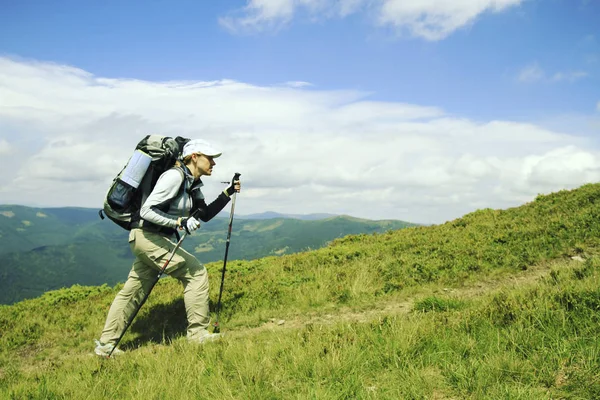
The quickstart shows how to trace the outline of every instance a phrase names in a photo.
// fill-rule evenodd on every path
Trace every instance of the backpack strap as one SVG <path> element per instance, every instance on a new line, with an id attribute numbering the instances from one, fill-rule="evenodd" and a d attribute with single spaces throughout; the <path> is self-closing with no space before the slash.
<path id="1" fill-rule="evenodd" d="M 176 198 L 183 188 L 183 193 L 187 193 L 187 181 L 184 170 L 181 166 L 173 166 L 172 169 L 175 169 L 179 171 L 182 177 L 182 183 L 177 193 Z M 186 204 L 187 196 L 184 196 L 183 203 L 183 210 L 187 209 L 186 208 Z M 181 215 L 181 217 L 185 217 L 185 215 Z"/>
<path id="2" fill-rule="evenodd" d="M 182 185 L 181 185 L 179 190 L 178 191 L 178 195 L 182 188 L 185 194 L 187 184 L 187 180 L 185 176 L 185 173 L 182 167 L 176 165 L 171 168 L 176 169 L 177 169 L 180 173 L 182 177 Z M 175 229 L 175 235 L 178 242 L 181 238 L 179 233 L 177 229 Z M 187 196 L 184 197 L 183 209 L 185 210 Z"/>

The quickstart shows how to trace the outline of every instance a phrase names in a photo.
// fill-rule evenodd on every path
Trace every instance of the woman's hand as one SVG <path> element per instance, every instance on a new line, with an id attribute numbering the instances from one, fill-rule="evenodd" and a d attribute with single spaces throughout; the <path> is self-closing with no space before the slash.
<path id="1" fill-rule="evenodd" d="M 183 218 L 179 217 L 178 220 L 177 224 L 179 229 L 181 230 L 185 229 L 188 235 L 189 234 L 194 231 L 200 227 L 200 223 L 196 218 L 192 217 L 187 218 Z"/>
<path id="2" fill-rule="evenodd" d="M 240 180 L 236 180 L 231 183 L 231 184 L 225 191 L 225 193 L 229 196 L 233 195 L 235 193 L 239 193 L 241 189 L 241 184 Z"/>

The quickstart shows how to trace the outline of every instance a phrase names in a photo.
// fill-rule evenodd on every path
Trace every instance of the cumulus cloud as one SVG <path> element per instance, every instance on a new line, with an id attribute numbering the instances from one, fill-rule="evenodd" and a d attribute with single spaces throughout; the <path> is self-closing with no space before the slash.
<path id="1" fill-rule="evenodd" d="M 416 1 L 394 0 L 248 0 L 247 5 L 241 9 L 233 10 L 230 15 L 219 18 L 220 24 L 231 32 L 252 32 L 278 29 L 288 24 L 298 15 L 305 16 L 312 20 L 326 18 L 343 18 L 349 15 L 364 11 L 369 15 L 374 15 L 374 24 L 381 26 L 389 26 L 400 32 L 407 32 L 411 35 L 433 41 L 443 39 L 457 30 L 473 22 L 485 12 L 498 12 L 520 4 L 525 0 L 452 0 L 424 0 Z"/>
<path id="2" fill-rule="evenodd" d="M 205 138 L 224 149 L 212 176 L 204 182 L 208 199 L 223 190 L 220 181 L 229 180 L 233 172 L 242 172 L 243 188 L 238 207 L 241 214 L 271 210 L 286 213 L 342 213 L 375 219 L 392 218 L 428 223 L 445 221 L 482 207 L 504 208 L 529 201 L 538 194 L 600 180 L 597 149 L 583 138 L 528 123 L 498 120 L 474 121 L 449 114 L 435 106 L 371 100 L 369 94 L 351 90 L 332 91 L 298 85 L 257 86 L 231 80 L 151 82 L 131 79 L 108 79 L 65 65 L 0 58 L 0 152 L 11 151 L 0 158 L 0 169 L 11 172 L 0 175 L 0 202 L 32 205 L 100 207 L 111 180 L 124 165 L 138 141 L 149 133 Z"/>
<path id="3" fill-rule="evenodd" d="M 525 180 L 528 186 L 538 187 L 544 191 L 556 185 L 569 186 L 572 182 L 583 181 L 591 182 L 597 180 L 600 167 L 600 163 L 595 155 L 587 151 L 571 146 L 567 146 L 555 149 L 541 156 L 535 155 L 529 156 L 524 160 L 523 164 Z"/>

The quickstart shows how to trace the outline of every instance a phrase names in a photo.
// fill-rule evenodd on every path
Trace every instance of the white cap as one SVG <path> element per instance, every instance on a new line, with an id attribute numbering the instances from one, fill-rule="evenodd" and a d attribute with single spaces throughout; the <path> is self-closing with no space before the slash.
<path id="1" fill-rule="evenodd" d="M 216 158 L 220 156 L 222 152 L 216 149 L 209 143 L 201 139 L 193 139 L 186 143 L 183 148 L 182 157 L 184 158 L 190 155 L 195 153 L 199 153 Z"/>

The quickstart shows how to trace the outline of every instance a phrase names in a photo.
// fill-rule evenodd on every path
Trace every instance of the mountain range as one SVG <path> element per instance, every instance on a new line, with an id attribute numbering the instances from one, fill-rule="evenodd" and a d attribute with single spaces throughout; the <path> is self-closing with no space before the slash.
<path id="1" fill-rule="evenodd" d="M 84 208 L 36 208 L 14 205 L 1 205 L 0 210 L 0 255 L 4 258 L 0 270 L 0 304 L 8 304 L 27 298 L 36 297 L 46 291 L 77 284 L 88 285 L 115 284 L 126 279 L 133 257 L 127 244 L 127 232 L 107 219 L 101 220 L 96 209 Z M 365 234 L 378 233 L 416 225 L 404 221 L 388 220 L 374 221 L 344 216 L 332 216 L 325 214 L 299 215 L 286 215 L 267 212 L 260 214 L 236 217 L 233 224 L 228 260 L 248 260 L 269 256 L 278 256 L 322 247 L 332 240 L 351 234 Z M 207 223 L 203 223 L 201 228 L 185 239 L 184 248 L 194 253 L 203 264 L 223 260 L 229 219 L 224 217 L 217 217 Z"/>

